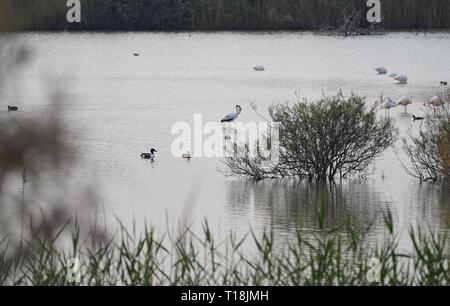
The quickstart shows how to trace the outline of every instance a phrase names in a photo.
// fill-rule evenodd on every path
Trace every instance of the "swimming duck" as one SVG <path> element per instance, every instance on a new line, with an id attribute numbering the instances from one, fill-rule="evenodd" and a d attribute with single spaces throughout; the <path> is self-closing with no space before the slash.
<path id="1" fill-rule="evenodd" d="M 192 157 L 191 153 L 190 152 L 189 150 L 187 153 L 182 154 L 182 158 L 187 159 L 191 159 Z"/>
<path id="2" fill-rule="evenodd" d="M 150 159 L 148 160 L 154 161 L 155 156 L 155 152 L 159 152 L 153 148 L 150 151 L 150 153 L 143 153 L 141 154 L 141 158 L 146 159 Z"/>

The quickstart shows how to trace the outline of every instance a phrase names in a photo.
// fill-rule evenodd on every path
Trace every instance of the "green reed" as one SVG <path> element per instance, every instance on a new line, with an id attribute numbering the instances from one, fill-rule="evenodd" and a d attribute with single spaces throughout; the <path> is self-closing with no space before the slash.
<path id="1" fill-rule="evenodd" d="M 310 285 L 314 286 L 355 285 L 450 285 L 448 236 L 423 230 L 421 226 L 411 227 L 408 236 L 413 248 L 408 252 L 402 251 L 399 245 L 399 235 L 395 233 L 393 218 L 389 212 L 383 219 L 387 237 L 378 244 L 368 242 L 369 226 L 364 230 L 355 230 L 350 221 L 343 227 L 326 228 L 325 223 L 320 221 L 317 231 L 307 233 L 298 228 L 295 242 L 277 243 L 274 230 L 267 230 L 259 235 L 252 231 L 239 239 L 235 233 L 230 233 L 224 240 L 218 240 L 205 221 L 199 235 L 189 226 L 183 227 L 175 234 L 158 235 L 154 229 L 146 227 L 141 234 L 131 234 L 119 221 L 119 230 L 109 238 L 90 243 L 81 240 L 80 227 L 76 224 L 70 232 L 71 247 L 57 248 L 59 237 L 42 239 L 37 233 L 31 241 L 24 241 L 20 251 L 11 255 L 9 251 L 10 246 L 7 239 L 0 240 L 0 284 L 11 285 L 154 285 L 268 285 L 285 286 Z M 80 282 L 70 282 L 67 263 L 70 258 L 78 258 L 80 262 Z M 367 276 L 371 268 L 369 263 L 373 257 L 379 261 L 379 283 L 370 283 Z M 318 210 L 318 220 L 323 219 L 323 214 Z"/>

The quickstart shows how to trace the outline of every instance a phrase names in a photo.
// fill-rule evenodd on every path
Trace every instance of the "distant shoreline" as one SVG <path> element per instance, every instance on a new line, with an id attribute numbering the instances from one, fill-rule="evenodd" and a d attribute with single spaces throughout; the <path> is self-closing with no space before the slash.
<path id="1" fill-rule="evenodd" d="M 450 8 L 448 1 L 436 0 L 421 1 L 417 0 L 398 1 L 394 0 L 383 0 L 378 6 L 377 18 L 372 20 L 369 0 L 358 0 L 338 1 L 334 0 L 262 1 L 240 0 L 214 0 L 208 1 L 186 0 L 181 1 L 149 0 L 120 1 L 84 0 L 78 5 L 67 5 L 68 0 L 2 0 L 0 4 L 0 30 L 53 31 L 51 32 L 67 31 L 122 32 L 146 32 L 150 31 L 167 32 L 228 31 L 235 32 L 250 31 L 254 32 L 281 31 L 312 31 L 333 28 L 340 28 L 346 31 L 357 29 L 382 28 L 388 31 L 401 31 L 408 30 L 417 31 L 450 30 Z"/>
<path id="2" fill-rule="evenodd" d="M 333 35 L 334 31 L 322 31 L 319 29 L 309 29 L 287 30 L 169 30 L 99 30 L 66 30 L 18 30 L 0 31 L 0 34 L 7 35 L 5 34 L 28 33 L 94 33 L 92 34 L 101 33 L 112 33 L 110 34 L 119 33 L 175 33 L 173 34 L 191 33 L 240 33 L 271 34 L 284 33 L 299 33 L 326 34 L 330 34 L 330 36 L 340 36 L 338 35 Z M 417 29 L 407 28 L 403 29 L 386 29 L 385 34 L 402 33 L 417 33 L 421 34 L 436 33 L 450 33 L 450 28 Z"/>

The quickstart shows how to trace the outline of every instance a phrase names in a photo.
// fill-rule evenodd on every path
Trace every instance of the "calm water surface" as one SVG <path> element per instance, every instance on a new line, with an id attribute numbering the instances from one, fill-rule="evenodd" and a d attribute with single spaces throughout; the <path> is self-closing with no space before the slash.
<path id="1" fill-rule="evenodd" d="M 116 215 L 127 225 L 144 220 L 162 229 L 182 218 L 187 218 L 199 227 L 204 217 L 220 234 L 234 230 L 244 234 L 251 227 L 257 231 L 270 227 L 275 229 L 277 238 L 293 239 L 297 225 L 309 230 L 317 229 L 316 208 L 319 199 L 326 199 L 329 224 L 340 224 L 350 217 L 355 220 L 355 227 L 362 228 L 389 208 L 393 211 L 398 227 L 404 230 L 409 223 L 423 222 L 445 232 L 450 230 L 450 194 L 435 186 L 419 184 L 403 172 L 399 159 L 408 163 L 403 154 L 389 151 L 376 162 L 374 173 L 366 180 L 352 180 L 331 188 L 321 188 L 291 181 L 254 183 L 222 175 L 220 159 L 193 159 L 190 163 L 172 156 L 170 148 L 175 136 L 170 133 L 174 122 L 184 121 L 192 124 L 194 113 L 202 113 L 204 122 L 219 120 L 239 103 L 244 110 L 239 120 L 243 122 L 261 121 L 249 107 L 253 101 L 262 110 L 276 102 L 295 101 L 298 97 L 312 99 L 320 97 L 323 93 L 332 94 L 341 89 L 346 93 L 355 92 L 366 97 L 371 105 L 381 93 L 397 99 L 404 95 L 411 95 L 415 102 L 408 110 L 411 114 L 424 115 L 422 103 L 441 89 L 440 80 L 450 80 L 450 33 L 421 34 L 397 33 L 379 37 L 361 37 L 349 38 L 320 36 L 309 33 L 242 34 L 232 33 L 193 33 L 45 34 L 18 34 L 16 38 L 34 49 L 34 60 L 27 66 L 22 80 L 26 90 L 18 94 L 12 89 L 3 94 L 21 106 L 23 115 L 48 112 L 50 89 L 62 88 L 68 96 L 62 112 L 66 123 L 72 127 L 71 143 L 81 153 L 69 186 L 76 188 L 89 181 L 98 193 L 100 204 L 108 215 Z M 372 69 L 381 65 L 388 67 L 391 72 L 406 73 L 411 81 L 405 86 L 395 84 L 386 76 L 377 76 Z M 391 117 L 403 136 L 410 129 L 415 133 L 420 126 L 401 115 L 402 108 L 391 111 Z M 156 161 L 152 164 L 139 158 L 141 152 L 148 151 L 152 146 L 159 151 Z M 373 237 L 382 237 L 381 225 L 377 221 L 372 232 Z M 264 64 L 266 72 L 254 72 L 251 67 Z M 134 52 L 140 53 L 140 57 L 133 57 Z"/>

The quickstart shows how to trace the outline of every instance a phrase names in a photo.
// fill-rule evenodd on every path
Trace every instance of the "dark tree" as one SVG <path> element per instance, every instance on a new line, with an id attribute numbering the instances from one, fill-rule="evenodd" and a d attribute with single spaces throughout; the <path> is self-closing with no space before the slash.
<path id="1" fill-rule="evenodd" d="M 66 22 L 67 0 L 1 0 L 0 5 L 0 30 L 7 30 L 1 21 L 4 11 L 10 11 L 15 22 L 13 29 L 30 30 L 94 30 L 98 31 L 155 30 L 186 30 L 190 31 L 207 30 L 294 30 L 320 29 L 324 25 L 335 28 L 343 26 L 349 28 L 359 26 L 369 28 L 366 18 L 366 0 L 348 0 L 344 1 L 330 0 L 164 0 L 82 0 L 82 24 L 70 24 Z M 450 28 L 450 0 L 382 0 L 382 27 L 389 29 L 436 29 Z"/>

